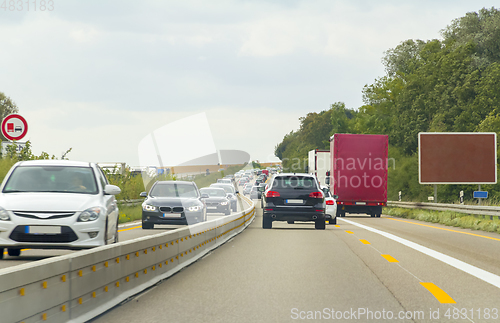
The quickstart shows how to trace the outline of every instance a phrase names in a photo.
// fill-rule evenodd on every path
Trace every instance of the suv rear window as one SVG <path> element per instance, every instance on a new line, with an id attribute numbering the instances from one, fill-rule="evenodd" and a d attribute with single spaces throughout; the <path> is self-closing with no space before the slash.
<path id="1" fill-rule="evenodd" d="M 309 189 L 316 188 L 316 183 L 314 179 L 315 178 L 310 177 L 296 176 L 281 176 L 279 177 L 275 177 L 274 181 L 273 182 L 273 188 L 300 188 Z"/>

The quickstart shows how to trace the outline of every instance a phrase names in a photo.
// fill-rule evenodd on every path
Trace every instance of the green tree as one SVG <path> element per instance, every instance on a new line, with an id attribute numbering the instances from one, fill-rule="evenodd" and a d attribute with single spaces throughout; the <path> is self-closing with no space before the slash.
<path id="1" fill-rule="evenodd" d="M 8 115 L 14 113 L 18 113 L 19 110 L 16 104 L 12 101 L 10 97 L 7 97 L 4 93 L 0 92 L 0 117 L 2 120 Z M 0 138 L 2 141 L 6 141 L 7 139 L 0 132 Z"/>

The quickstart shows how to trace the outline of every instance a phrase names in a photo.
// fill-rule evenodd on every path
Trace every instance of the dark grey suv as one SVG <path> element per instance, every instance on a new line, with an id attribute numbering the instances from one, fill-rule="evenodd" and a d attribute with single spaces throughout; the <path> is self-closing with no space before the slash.
<path id="1" fill-rule="evenodd" d="M 325 210 L 326 206 L 323 192 L 321 190 L 315 177 L 309 174 L 290 173 L 276 175 L 264 193 L 262 198 L 263 212 L 263 228 L 266 229 L 272 228 L 272 221 L 286 221 L 291 224 L 295 221 L 314 221 L 316 229 L 325 229 Z"/>

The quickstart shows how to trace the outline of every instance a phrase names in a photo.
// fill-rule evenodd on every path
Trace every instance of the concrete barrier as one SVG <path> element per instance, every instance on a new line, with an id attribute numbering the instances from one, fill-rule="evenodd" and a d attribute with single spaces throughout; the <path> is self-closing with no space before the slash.
<path id="1" fill-rule="evenodd" d="M 255 217 L 255 207 L 252 201 L 243 196 L 248 207 L 243 211 L 218 219 L 171 231 L 83 251 L 0 270 L 0 311 L 1 322 L 85 322 L 147 288 L 172 275 L 205 255 L 245 229 Z"/>

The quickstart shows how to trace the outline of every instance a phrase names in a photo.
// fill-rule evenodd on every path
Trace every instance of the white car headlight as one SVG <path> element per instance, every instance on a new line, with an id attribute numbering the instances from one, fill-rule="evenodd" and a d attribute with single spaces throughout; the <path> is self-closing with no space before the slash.
<path id="1" fill-rule="evenodd" d="M 0 207 L 0 221 L 9 221 L 10 219 L 10 218 L 7 211 L 4 209 Z"/>
<path id="2" fill-rule="evenodd" d="M 146 211 L 156 211 L 156 206 L 151 205 L 147 204 L 143 204 L 143 210 Z"/>
<path id="3" fill-rule="evenodd" d="M 227 205 L 229 203 L 227 202 L 222 202 L 219 204 L 223 205 Z"/>
<path id="4" fill-rule="evenodd" d="M 193 212 L 200 211 L 202 208 L 202 206 L 191 206 L 187 208 L 189 210 L 187 211 Z"/>
<path id="5" fill-rule="evenodd" d="M 104 209 L 100 207 L 93 207 L 84 211 L 80 214 L 78 218 L 78 222 L 85 222 L 94 221 L 98 219 L 100 215 L 104 213 Z"/>

